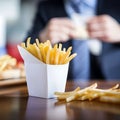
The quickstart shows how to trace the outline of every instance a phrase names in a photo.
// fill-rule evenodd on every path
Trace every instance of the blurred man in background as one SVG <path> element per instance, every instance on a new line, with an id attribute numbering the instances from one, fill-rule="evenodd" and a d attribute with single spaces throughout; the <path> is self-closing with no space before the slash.
<path id="1" fill-rule="evenodd" d="M 76 52 L 78 54 L 76 58 L 70 62 L 69 72 L 68 75 L 68 79 L 75 79 L 73 80 L 81 79 L 85 80 L 92 79 L 104 79 L 108 80 L 113 79 L 120 79 L 120 72 L 119 74 L 120 68 L 120 23 L 119 25 L 120 19 L 120 1 L 116 0 L 110 0 L 112 1 L 106 0 L 46 0 L 39 3 L 37 13 L 35 17 L 33 25 L 31 29 L 28 34 L 32 39 L 31 43 L 35 43 L 35 38 L 39 38 L 39 39 L 42 43 L 48 39 L 50 40 L 52 44 L 58 43 L 62 43 L 64 47 L 68 48 L 70 46 L 74 47 L 73 48 L 73 52 Z"/>

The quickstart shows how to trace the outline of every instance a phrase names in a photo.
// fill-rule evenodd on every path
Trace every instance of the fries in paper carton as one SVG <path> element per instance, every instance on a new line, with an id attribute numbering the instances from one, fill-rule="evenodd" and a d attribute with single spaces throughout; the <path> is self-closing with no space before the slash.
<path id="1" fill-rule="evenodd" d="M 46 98 L 50 98 L 54 97 L 54 93 L 55 91 L 59 91 L 64 92 L 65 90 L 67 75 L 68 71 L 68 67 L 69 63 L 62 65 L 52 65 L 46 64 L 40 61 L 27 51 L 23 48 L 19 46 L 18 47 L 18 48 L 23 59 L 25 63 L 26 78 L 27 82 L 28 90 L 30 96 L 33 96 Z"/>
<path id="2" fill-rule="evenodd" d="M 71 48 L 68 50 L 63 52 L 61 47 L 63 47 L 60 44 L 59 49 L 56 44 L 54 48 L 51 47 L 50 41 L 48 41 L 44 43 L 40 43 L 37 41 L 36 43 L 38 44 L 30 44 L 30 39 L 28 39 L 27 44 L 27 46 L 24 45 L 18 46 L 19 51 L 24 61 L 26 74 L 26 78 L 28 90 L 29 95 L 32 96 L 40 97 L 45 98 L 53 98 L 54 96 L 54 92 L 57 91 L 64 92 L 65 90 L 66 83 L 68 71 L 69 63 L 70 60 L 76 56 L 76 54 L 74 54 L 70 55 Z M 65 58 L 65 60 L 62 59 Z M 61 62 L 62 61 L 64 62 Z"/>

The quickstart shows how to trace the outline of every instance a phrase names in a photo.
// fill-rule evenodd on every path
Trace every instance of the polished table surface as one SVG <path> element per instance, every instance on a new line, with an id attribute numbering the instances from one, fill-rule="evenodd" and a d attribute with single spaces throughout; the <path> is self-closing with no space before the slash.
<path id="1" fill-rule="evenodd" d="M 35 97 L 28 96 L 28 94 L 26 82 L 25 83 L 19 84 L 14 85 L 0 86 L 0 120 L 47 120 L 88 120 L 86 119 L 93 120 L 120 120 L 120 104 L 115 104 L 105 103 L 94 101 L 83 101 L 85 102 L 78 101 L 74 101 L 67 103 L 63 102 L 59 102 L 55 99 L 46 99 Z M 108 88 L 118 83 L 120 84 L 120 81 L 116 81 L 112 80 L 114 81 L 92 81 L 86 82 L 76 81 L 72 82 L 72 81 L 67 82 L 66 87 L 66 91 L 74 90 L 75 88 L 79 86 L 82 88 L 86 87 L 96 82 L 98 83 L 98 87 L 103 88 Z"/>

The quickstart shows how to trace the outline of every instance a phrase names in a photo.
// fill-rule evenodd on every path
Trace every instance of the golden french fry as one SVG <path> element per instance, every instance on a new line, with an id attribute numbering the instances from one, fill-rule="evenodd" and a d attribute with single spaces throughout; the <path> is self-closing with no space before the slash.
<path id="1" fill-rule="evenodd" d="M 117 84 L 111 88 L 108 89 L 110 90 L 115 90 L 119 88 L 119 84 Z"/>
<path id="2" fill-rule="evenodd" d="M 51 48 L 50 55 L 50 64 L 54 64 L 55 51 L 52 49 Z"/>
<path id="3" fill-rule="evenodd" d="M 69 47 L 63 56 L 61 60 L 63 65 L 64 64 L 65 64 L 66 59 L 68 58 L 71 53 L 72 47 Z"/>
<path id="4" fill-rule="evenodd" d="M 115 95 L 119 97 L 120 97 L 120 93 L 113 90 L 112 92 L 112 90 L 108 90 L 98 89 L 92 89 L 91 91 L 91 89 L 88 91 L 98 93 L 102 95 L 108 95 L 115 96 Z"/>
<path id="5" fill-rule="evenodd" d="M 63 48 L 63 52 L 66 52 L 66 48 Z"/>
<path id="6" fill-rule="evenodd" d="M 41 50 L 42 59 L 45 64 L 45 56 L 44 47 L 41 47 L 40 51 Z"/>
<path id="7" fill-rule="evenodd" d="M 59 59 L 55 57 L 58 57 L 57 52 L 58 47 L 57 49 L 58 45 L 59 44 L 55 44 L 53 48 L 53 53 L 51 58 L 52 60 L 52 64 L 56 64 L 57 63 L 57 59 Z"/>
<path id="8" fill-rule="evenodd" d="M 31 37 L 30 36 L 27 40 L 27 46 L 31 45 L 30 44 Z"/>
<path id="9" fill-rule="evenodd" d="M 64 57 L 65 53 L 64 51 L 60 51 L 59 53 L 59 57 L 58 64 L 63 64 L 63 60 L 62 62 L 63 59 L 63 55 Z"/>
<path id="10" fill-rule="evenodd" d="M 70 92 L 55 92 L 55 94 L 58 98 L 60 100 L 66 99 L 68 97 L 74 94 L 81 89 L 79 88 L 81 87 L 77 87 L 74 91 Z"/>
<path id="11" fill-rule="evenodd" d="M 115 97 L 111 96 L 101 96 L 99 99 L 99 101 L 103 102 L 114 103 L 119 103 L 120 105 L 120 98 Z"/>
<path id="12" fill-rule="evenodd" d="M 58 49 L 55 51 L 55 57 L 54 64 L 58 64 L 59 62 L 59 54 L 60 56 Z"/>
<path id="13" fill-rule="evenodd" d="M 42 61 L 43 61 L 42 56 L 40 50 L 36 45 L 35 48 L 37 52 L 38 58 Z"/>
<path id="14" fill-rule="evenodd" d="M 45 46 L 43 51 L 44 55 L 44 61 L 46 64 L 46 60 L 47 54 L 49 50 L 49 46 Z"/>
<path id="15" fill-rule="evenodd" d="M 36 44 L 39 48 L 39 44 L 40 44 L 38 39 L 34 40 L 36 41 Z"/>
<path id="16" fill-rule="evenodd" d="M 66 60 L 67 56 L 68 58 L 71 53 L 72 47 L 69 47 L 67 50 L 64 60 L 65 58 Z"/>
<path id="17" fill-rule="evenodd" d="M 75 57 L 78 55 L 75 53 L 73 54 L 65 60 L 64 64 L 65 62 L 65 64 L 69 62 Z"/>
<path id="18" fill-rule="evenodd" d="M 45 43 L 46 45 L 50 47 L 50 50 L 52 48 L 51 44 L 49 40 L 48 39 Z"/>
<path id="19" fill-rule="evenodd" d="M 59 44 L 59 51 L 62 51 L 62 44 Z"/>
<path id="20" fill-rule="evenodd" d="M 32 54 L 36 57 L 37 57 L 37 52 L 35 46 L 35 44 L 31 45 L 31 43 L 26 49 Z"/>
<path id="21" fill-rule="evenodd" d="M 7 64 L 7 62 L 3 62 L 3 63 L 0 67 L 0 71 L 2 71 L 6 68 Z"/>
<path id="22" fill-rule="evenodd" d="M 59 96 L 60 95 L 69 95 L 74 92 L 76 92 L 80 90 L 80 87 L 77 87 L 76 89 L 70 92 L 55 92 L 55 95 Z"/>
<path id="23" fill-rule="evenodd" d="M 46 64 L 50 64 L 50 47 L 48 47 L 48 50 L 46 54 Z"/>
<path id="24" fill-rule="evenodd" d="M 50 54 L 50 51 L 48 51 L 46 58 L 46 64 L 50 64 L 50 58 L 49 60 L 50 56 L 49 58 Z"/>

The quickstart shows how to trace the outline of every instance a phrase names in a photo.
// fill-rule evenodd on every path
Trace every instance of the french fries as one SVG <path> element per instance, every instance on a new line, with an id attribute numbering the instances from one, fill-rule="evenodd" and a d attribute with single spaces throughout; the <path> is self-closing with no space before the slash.
<path id="1" fill-rule="evenodd" d="M 11 57 L 12 56 L 6 55 L 4 55 L 0 57 L 0 72 L 6 70 L 6 69 L 10 69 L 14 67 L 17 63 L 16 59 Z"/>
<path id="2" fill-rule="evenodd" d="M 76 88 L 74 91 L 68 92 L 62 92 L 64 93 L 59 92 L 55 92 L 55 94 L 58 100 L 66 100 L 64 101 L 68 102 L 76 100 L 80 100 L 82 101 L 87 100 L 91 101 L 92 100 L 97 100 L 102 102 L 115 103 L 119 103 L 120 105 L 120 91 L 119 84 L 117 84 L 111 88 L 107 89 L 98 89 L 97 87 L 97 83 L 95 83 L 90 86 L 83 89 L 78 89 L 78 87 L 76 91 Z"/>
<path id="3" fill-rule="evenodd" d="M 56 65 L 61 64 L 65 64 L 69 62 L 77 55 L 76 53 L 72 54 L 71 53 L 72 47 L 69 47 L 66 51 L 66 47 L 65 49 L 64 47 L 62 51 L 62 44 L 55 44 L 52 48 L 52 46 L 49 40 L 45 41 L 47 42 L 41 43 L 40 43 L 38 39 L 35 40 L 37 41 L 33 44 L 30 43 L 30 39 L 32 39 L 30 37 L 27 39 L 26 46 L 25 43 L 21 43 L 21 46 L 28 51 L 37 58 L 41 61 L 47 64 L 52 64 Z"/>
<path id="4" fill-rule="evenodd" d="M 6 55 L 0 56 L 0 79 L 16 78 L 21 77 L 25 77 L 24 67 L 23 63 L 17 63 L 17 62 L 16 58 L 13 57 L 7 54 Z"/>

